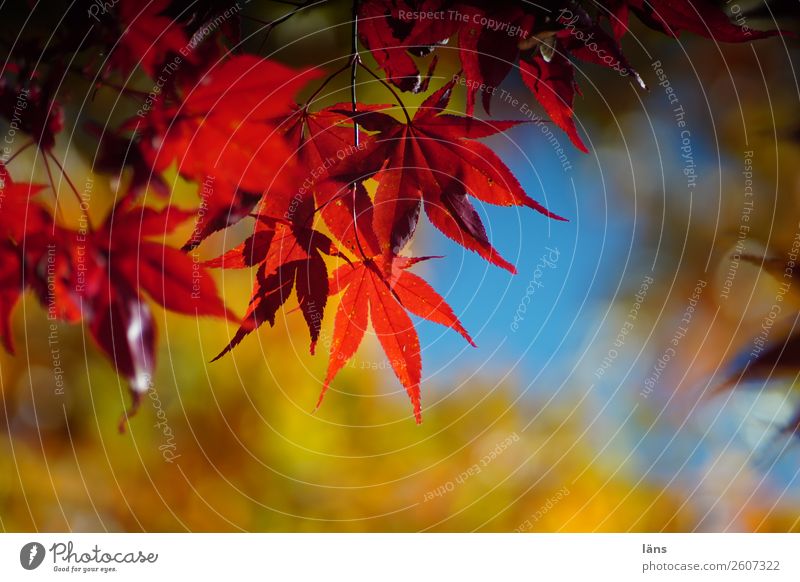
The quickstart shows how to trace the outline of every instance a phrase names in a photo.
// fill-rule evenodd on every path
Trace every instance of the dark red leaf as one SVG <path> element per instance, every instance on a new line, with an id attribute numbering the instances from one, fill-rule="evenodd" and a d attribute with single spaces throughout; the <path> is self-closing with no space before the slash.
<path id="1" fill-rule="evenodd" d="M 460 21 L 449 17 L 451 5 L 443 0 L 422 0 L 415 2 L 400 0 L 371 0 L 359 4 L 359 35 L 362 42 L 371 52 L 379 67 L 384 70 L 387 80 L 404 91 L 422 92 L 427 84 L 421 75 L 418 67 L 411 55 L 412 53 L 418 56 L 429 53 L 432 47 L 448 40 L 459 29 Z M 442 13 L 445 18 L 414 18 L 407 15 L 419 13 Z M 428 78 L 433 71 L 429 69 Z"/>
<path id="2" fill-rule="evenodd" d="M 239 329 L 228 345 L 215 359 L 220 358 L 238 344 L 250 333 L 266 322 L 273 326 L 278 311 L 285 303 L 295 288 L 300 309 L 309 328 L 310 338 L 310 349 L 313 354 L 318 339 L 328 293 L 327 282 L 327 268 L 321 254 L 338 255 L 336 248 L 329 238 L 308 226 L 299 217 L 295 225 L 279 213 L 269 214 L 269 210 L 278 210 L 280 205 L 268 208 L 272 199 L 268 198 L 260 213 L 254 234 L 239 246 L 220 257 L 207 263 L 208 267 L 237 268 L 259 265 L 250 304 Z M 298 217 L 309 216 L 312 200 L 308 200 L 305 206 L 297 209 Z"/>
<path id="3" fill-rule="evenodd" d="M 528 60 L 524 59 L 520 61 L 520 69 L 524 83 L 533 93 L 536 98 L 556 125 L 566 132 L 573 144 L 587 154 L 588 150 L 579 137 L 573 117 L 573 102 L 577 87 L 574 77 L 574 68 L 571 62 L 561 54 L 555 53 L 550 62 L 546 62 L 542 56 L 537 54 Z"/>
<path id="4" fill-rule="evenodd" d="M 504 206 L 527 206 L 553 218 L 558 218 L 528 196 L 508 168 L 487 148 L 470 138 L 492 135 L 519 124 L 513 121 L 485 122 L 469 116 L 461 117 L 445 113 L 453 85 L 452 81 L 429 97 L 415 113 L 411 123 L 403 123 L 384 113 L 351 114 L 360 123 L 367 118 L 367 128 L 382 128 L 368 147 L 346 159 L 332 170 L 331 174 L 341 181 L 359 181 L 372 175 L 379 181 L 374 203 L 374 230 L 383 252 L 397 254 L 405 245 L 414 232 L 422 203 L 431 222 L 448 237 L 479 254 L 490 262 L 514 272 L 514 267 L 504 260 L 490 243 L 479 217 L 466 196 L 471 195 L 483 201 Z"/>
<path id="5" fill-rule="evenodd" d="M 192 54 L 187 50 L 188 41 L 181 27 L 168 17 L 161 15 L 169 5 L 169 0 L 150 0 L 144 3 L 133 0 L 119 0 L 118 15 L 120 27 L 120 38 L 109 59 L 110 68 L 120 71 L 125 78 L 138 66 L 154 79 L 164 72 L 158 69 L 171 53 L 178 55 L 183 59 L 193 59 Z M 182 55 L 182 48 L 186 54 Z"/>
<path id="6" fill-rule="evenodd" d="M 675 37 L 684 30 L 723 42 L 745 42 L 777 35 L 782 33 L 776 30 L 766 31 L 758 31 L 733 23 L 718 4 L 710 0 L 626 0 L 629 6 L 644 23 L 654 29 Z"/>

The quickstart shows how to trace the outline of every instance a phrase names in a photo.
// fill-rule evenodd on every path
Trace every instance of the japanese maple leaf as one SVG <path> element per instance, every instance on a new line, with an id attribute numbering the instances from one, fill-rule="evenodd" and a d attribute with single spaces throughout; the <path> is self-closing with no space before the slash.
<path id="1" fill-rule="evenodd" d="M 93 264 L 85 257 L 86 245 L 86 238 L 83 233 L 64 228 L 56 224 L 51 224 L 48 228 L 29 231 L 26 235 L 24 246 L 23 268 L 25 272 L 25 283 L 37 296 L 41 304 L 47 310 L 49 318 L 62 320 L 71 323 L 78 323 L 83 319 L 84 314 L 80 291 L 81 287 L 76 281 L 78 269 L 85 271 Z"/>
<path id="2" fill-rule="evenodd" d="M 332 275 L 328 285 L 332 296 L 343 292 L 336 314 L 328 369 L 317 407 L 337 374 L 355 354 L 364 336 L 369 319 L 394 372 L 410 398 L 417 423 L 421 422 L 420 382 L 422 369 L 419 340 L 412 321 L 407 312 L 454 329 L 474 347 L 474 343 L 448 304 L 422 278 L 406 270 L 423 259 L 400 256 L 382 255 L 338 268 Z"/>
<path id="3" fill-rule="evenodd" d="M 22 265 L 19 254 L 19 250 L 7 240 L 1 240 L 0 245 L 0 340 L 8 353 L 14 354 L 14 346 L 11 331 L 11 314 L 22 292 Z"/>
<path id="4" fill-rule="evenodd" d="M 573 109 L 574 97 L 579 88 L 574 77 L 574 68 L 571 62 L 563 54 L 555 53 L 549 62 L 540 55 L 535 55 L 529 60 L 523 58 L 520 62 L 520 71 L 525 84 L 531 91 L 555 124 L 564 131 L 577 148 L 586 153 L 589 151 L 581 139 L 575 126 Z"/>
<path id="5" fill-rule="evenodd" d="M 274 210 L 287 207 L 284 201 L 277 201 L 277 195 L 267 198 L 257 217 L 257 222 L 254 234 L 237 247 L 218 258 L 206 263 L 207 268 L 244 268 L 258 265 L 256 280 L 248 309 L 237 332 L 227 346 L 215 359 L 219 358 L 236 346 L 249 334 L 265 322 L 273 325 L 278 311 L 295 290 L 300 309 L 309 328 L 310 338 L 310 350 L 313 355 L 319 335 L 328 293 L 327 269 L 322 254 L 338 256 L 338 252 L 333 242 L 326 236 L 313 229 L 307 221 L 313 213 L 313 198 L 307 198 L 287 217 L 286 212 L 280 213 Z"/>
<path id="6" fill-rule="evenodd" d="M 109 65 L 127 77 L 138 65 L 151 77 L 156 78 L 162 72 L 158 69 L 170 53 L 181 54 L 181 49 L 187 48 L 187 40 L 182 28 L 168 17 L 162 15 L 169 5 L 169 0 L 147 0 L 140 2 L 133 0 L 120 0 L 118 8 L 118 17 L 121 31 L 119 39 L 109 59 Z"/>
<path id="7" fill-rule="evenodd" d="M 359 10 L 359 36 L 362 42 L 371 52 L 379 67 L 384 70 L 388 81 L 405 91 L 420 92 L 426 90 L 427 84 L 435 66 L 435 60 L 424 81 L 412 55 L 419 56 L 429 53 L 435 45 L 444 43 L 458 30 L 461 21 L 450 16 L 457 12 L 447 8 L 454 8 L 451 3 L 444 0 L 372 0 L 360 3 Z M 427 14 L 439 14 L 442 18 L 416 18 L 409 16 L 419 12 Z"/>
<path id="8" fill-rule="evenodd" d="M 165 238 L 194 214 L 169 207 L 159 210 L 144 206 L 134 207 L 124 199 L 113 210 L 99 229 L 87 232 L 60 230 L 59 251 L 71 259 L 71 268 L 68 285 L 53 298 L 48 291 L 39 295 L 43 303 L 58 302 L 59 315 L 67 317 L 76 310 L 86 322 L 92 336 L 119 372 L 128 380 L 134 404 L 131 413 L 137 408 L 140 396 L 149 389 L 155 361 L 156 330 L 151 309 L 143 297 L 143 292 L 167 310 L 190 315 L 223 317 L 233 321 L 239 320 L 224 305 L 217 292 L 216 285 L 207 270 L 194 259 L 178 249 L 165 244 Z M 42 269 L 33 265 L 33 273 L 41 273 Z"/>
<path id="9" fill-rule="evenodd" d="M 579 89 L 575 80 L 574 59 L 614 69 L 622 76 L 632 76 L 642 88 L 647 88 L 639 75 L 630 65 L 623 54 L 617 38 L 607 33 L 589 14 L 579 7 L 574 6 L 570 9 L 563 9 L 558 13 L 554 26 L 563 27 L 559 30 L 545 30 L 531 36 L 518 44 L 523 51 L 519 66 L 523 81 L 556 125 L 564 131 L 576 147 L 584 152 L 588 151 L 580 137 L 575 125 L 573 109 L 574 98 Z"/>
<path id="10" fill-rule="evenodd" d="M 379 181 L 374 201 L 374 231 L 382 246 L 382 252 L 399 253 L 416 229 L 421 205 L 433 225 L 450 238 L 494 264 L 515 272 L 515 268 L 501 257 L 491 244 L 479 215 L 467 197 L 472 196 L 484 202 L 504 206 L 527 206 L 550 217 L 563 220 L 527 195 L 515 177 L 491 149 L 476 140 L 505 130 L 523 122 L 513 121 L 482 121 L 469 116 L 457 116 L 445 113 L 454 82 L 451 81 L 427 98 L 411 119 L 404 123 L 384 113 L 372 112 L 350 114 L 358 124 L 371 131 L 379 132 L 364 151 L 353 154 L 331 170 L 331 175 L 345 181 L 360 181 L 373 175 Z"/>
<path id="11" fill-rule="evenodd" d="M 355 133 L 351 125 L 351 115 L 342 113 L 351 104 L 339 104 L 313 112 L 305 108 L 297 108 L 285 124 L 285 136 L 289 146 L 293 148 L 299 165 L 306 174 L 300 185 L 302 191 L 310 191 L 312 186 L 324 180 L 330 168 L 337 162 L 366 147 L 372 139 L 368 134 L 360 130 L 358 135 L 359 145 L 354 145 Z M 391 105 L 358 103 L 358 112 L 368 112 L 391 108 Z"/>
<path id="12" fill-rule="evenodd" d="M 311 198 L 314 185 L 327 175 L 327 169 L 339 160 L 358 149 L 353 144 L 354 133 L 352 128 L 338 125 L 349 118 L 327 108 L 318 112 L 310 112 L 306 109 L 296 109 L 280 129 L 292 154 L 286 165 L 298 169 L 297 183 L 299 187 L 295 194 L 298 200 Z M 262 192 L 252 193 L 240 188 L 233 188 L 226 182 L 217 183 L 212 176 L 205 178 L 200 186 L 201 208 L 195 228 L 189 241 L 183 248 L 190 251 L 211 234 L 234 224 L 251 213 L 262 198 Z M 335 221 L 340 213 L 348 211 L 347 200 L 342 204 L 326 204 L 332 194 L 329 189 L 319 190 L 319 203 L 323 208 L 322 215 L 326 222 Z M 361 132 L 360 136 L 362 149 L 369 142 L 369 136 Z M 361 110 L 370 111 L 385 107 L 380 106 L 362 105 Z M 288 190 L 283 189 L 275 194 L 278 198 Z M 303 171 L 306 177 L 301 177 Z"/>
<path id="13" fill-rule="evenodd" d="M 45 186 L 35 184 L 15 182 L 11 177 L 5 165 L 0 161 L 0 239 L 20 243 L 27 231 L 36 231 L 46 226 L 48 222 L 51 222 L 49 213 L 32 198 L 42 190 Z"/>
<path id="14" fill-rule="evenodd" d="M 605 3 L 606 10 L 601 12 L 600 16 L 606 19 L 612 31 L 613 37 L 618 41 L 628 32 L 629 10 L 628 0 L 607 0 Z"/>
<path id="15" fill-rule="evenodd" d="M 319 182 L 324 181 L 330 168 L 340 160 L 360 149 L 354 145 L 354 129 L 340 124 L 351 119 L 329 108 L 316 112 L 304 108 L 294 111 L 283 129 L 287 143 L 293 148 L 298 167 L 304 168 L 307 173 L 296 190 L 273 191 L 265 195 L 259 210 L 254 234 L 236 248 L 208 263 L 208 267 L 243 268 L 258 265 L 255 284 L 249 308 L 240 328 L 220 357 L 239 343 L 248 334 L 265 322 L 273 324 L 278 311 L 295 290 L 301 311 L 309 328 L 312 354 L 315 348 L 327 299 L 327 270 L 322 255 L 340 255 L 330 239 L 313 228 L 315 190 L 321 213 L 334 234 L 346 245 L 355 239 L 351 228 L 353 201 L 358 200 L 359 208 L 370 201 L 362 185 L 353 195 L 340 195 L 331 187 L 320 188 Z M 361 235 L 365 244 L 374 243 L 374 235 L 369 239 L 365 228 Z M 361 131 L 360 142 L 362 149 L 369 141 L 369 137 Z M 365 106 L 365 110 L 373 111 L 382 106 Z"/>
<path id="16" fill-rule="evenodd" d="M 10 326 L 11 314 L 23 291 L 23 272 L 22 245 L 28 231 L 45 230 L 52 221 L 48 212 L 30 199 L 44 187 L 23 183 L 15 183 L 11 178 L 5 166 L 0 162 L 0 341 L 9 353 L 15 353 Z M 28 252 L 34 251 L 32 242 Z"/>
<path id="17" fill-rule="evenodd" d="M 158 99 L 146 119 L 140 146 L 144 155 L 155 171 L 162 172 L 175 161 L 182 176 L 200 183 L 212 178 L 217 187 L 231 199 L 237 190 L 255 194 L 275 188 L 295 177 L 286 164 L 292 153 L 276 125 L 291 113 L 294 94 L 319 73 L 314 70 L 293 70 L 276 62 L 247 55 L 234 57 L 204 74 L 195 85 L 182 87 L 180 102 L 174 105 L 166 98 Z M 141 123 L 137 118 L 127 123 L 128 128 Z"/>
<path id="18" fill-rule="evenodd" d="M 522 39 L 527 39 L 532 30 L 535 22 L 534 15 L 527 12 L 520 6 L 498 4 L 490 7 L 486 11 L 473 7 L 464 7 L 464 22 L 458 34 L 459 56 L 467 90 L 466 114 L 473 115 L 475 100 L 481 87 L 487 88 L 483 93 L 483 105 L 486 112 L 490 112 L 490 103 L 492 94 L 510 72 L 520 52 L 518 45 Z M 481 25 L 487 20 L 507 24 L 509 28 L 503 29 Z M 509 29 L 515 33 L 509 35 Z"/>
<path id="19" fill-rule="evenodd" d="M 486 5 L 460 5 L 458 25 L 439 26 L 440 33 L 449 36 L 458 31 L 459 55 L 467 93 L 466 113 L 472 116 L 477 95 L 483 87 L 483 107 L 489 113 L 492 95 L 510 72 L 520 53 L 520 48 L 534 31 L 536 16 L 519 5 Z M 587 151 L 579 137 L 572 120 L 573 97 L 577 88 L 571 63 L 562 53 L 552 63 L 541 59 L 523 60 L 520 64 L 524 80 L 548 114 L 582 151 Z M 402 81 L 419 78 L 419 73 L 414 62 L 406 51 L 399 41 L 381 49 L 375 49 L 377 40 L 366 37 L 365 43 L 387 74 L 387 78 L 402 88 L 408 89 Z M 386 44 L 392 36 L 393 22 L 403 23 L 398 14 L 410 12 L 409 7 L 390 1 L 380 3 L 367 3 L 373 19 L 365 30 L 376 35 Z M 440 20 L 427 18 L 410 21 L 406 29 L 424 30 L 421 24 L 439 22 L 451 23 L 451 19 Z M 445 15 L 441 1 L 425 8 L 434 8 Z M 503 23 L 504 27 L 486 26 L 486 22 Z M 550 29 L 559 27 L 556 22 L 550 22 Z M 549 29 L 543 29 L 542 34 L 549 34 Z"/>
<path id="20" fill-rule="evenodd" d="M 195 259 L 178 249 L 165 244 L 165 238 L 181 224 L 196 215 L 192 212 L 185 211 L 169 206 L 159 210 L 143 206 L 132 206 L 123 203 L 112 212 L 102 227 L 92 234 L 92 241 L 95 251 L 101 253 L 100 264 L 107 264 L 107 273 L 112 285 L 123 280 L 133 289 L 143 289 L 150 297 L 167 310 L 190 315 L 201 315 L 237 319 L 224 305 L 217 292 L 216 285 L 208 272 L 197 263 Z"/>
<path id="21" fill-rule="evenodd" d="M 343 160 L 367 148 L 372 142 L 371 136 L 359 129 L 358 146 L 354 145 L 355 137 L 354 129 L 347 124 L 351 123 L 351 116 L 340 112 L 348 107 L 342 103 L 316 112 L 298 110 L 286 132 L 287 141 L 292 146 L 296 146 L 297 165 L 307 172 L 295 194 L 294 203 L 285 204 L 284 213 L 290 205 L 294 207 L 292 214 L 296 219 L 301 215 L 297 211 L 300 206 L 309 208 L 309 198 L 313 195 L 322 218 L 335 237 L 351 252 L 356 253 L 360 244 L 377 250 L 377 242 L 371 227 L 372 214 L 371 203 L 362 183 L 354 187 L 328 179 L 330 169 Z M 377 111 L 391 107 L 388 105 L 358 104 L 358 112 Z M 359 241 L 353 229 L 354 220 L 359 221 Z"/>
<path id="22" fill-rule="evenodd" d="M 57 134 L 64 129 L 64 110 L 56 96 L 63 81 L 63 70 L 52 66 L 46 77 L 42 79 L 39 75 L 32 75 L 30 79 L 19 75 L 15 82 L 4 76 L 0 85 L 0 115 L 19 130 L 30 135 L 40 150 L 48 152 L 54 147 Z"/>

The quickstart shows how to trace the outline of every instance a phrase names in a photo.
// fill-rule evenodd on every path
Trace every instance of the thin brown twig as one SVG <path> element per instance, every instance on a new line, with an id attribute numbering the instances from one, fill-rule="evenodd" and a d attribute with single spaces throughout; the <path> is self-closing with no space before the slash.
<path id="1" fill-rule="evenodd" d="M 63 214 L 62 214 L 59 202 L 59 195 L 55 185 L 55 183 L 46 155 L 42 157 L 43 159 L 46 171 L 51 188 L 54 194 L 54 206 L 56 217 L 63 220 Z"/>
<path id="2" fill-rule="evenodd" d="M 257 51 L 255 52 L 260 53 L 267 41 L 272 31 L 279 25 L 289 19 L 301 10 L 308 7 L 325 2 L 326 0 L 307 0 L 300 3 L 287 3 L 293 5 L 294 9 L 283 15 L 273 20 L 268 22 L 249 15 L 241 15 L 245 18 L 261 24 L 265 27 L 265 33 Z"/>
<path id="3" fill-rule="evenodd" d="M 34 141 L 31 141 L 24 145 L 7 159 L 7 160 L 4 161 L 4 165 L 7 165 L 12 161 L 20 154 L 35 143 Z"/>
<path id="4" fill-rule="evenodd" d="M 92 77 L 91 74 L 79 68 L 71 67 L 68 71 L 79 76 L 83 79 L 92 83 L 98 88 L 105 87 L 112 89 L 123 95 L 136 100 L 147 98 L 149 94 L 147 92 L 127 87 L 121 86 L 112 82 L 99 78 L 96 76 Z"/>

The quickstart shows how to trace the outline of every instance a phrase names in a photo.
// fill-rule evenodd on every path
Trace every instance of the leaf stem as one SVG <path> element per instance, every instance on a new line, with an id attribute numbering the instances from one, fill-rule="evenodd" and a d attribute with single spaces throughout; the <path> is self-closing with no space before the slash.
<path id="1" fill-rule="evenodd" d="M 57 166 L 73 192 L 79 205 L 82 214 L 86 219 L 89 231 L 93 230 L 88 212 L 85 210 L 81 196 L 74 184 L 66 172 L 64 168 L 52 152 L 47 152 L 45 155 L 45 161 L 48 154 L 52 160 Z"/>
<path id="2" fill-rule="evenodd" d="M 350 81 L 352 109 L 353 113 L 357 113 L 357 73 L 358 67 L 361 62 L 358 50 L 358 0 L 354 0 L 352 7 L 352 40 L 350 61 L 351 71 Z M 359 130 L 355 114 L 354 116 L 354 146 L 359 147 Z"/>
<path id="3" fill-rule="evenodd" d="M 349 62 L 337 70 L 327 77 L 307 100 L 303 107 L 303 110 L 307 111 L 312 104 L 312 102 L 327 85 L 336 77 L 347 70 L 351 67 L 351 63 Z"/>
<path id="4" fill-rule="evenodd" d="M 406 119 L 407 124 L 411 125 L 412 122 L 405 105 L 393 87 L 363 63 L 359 62 L 360 66 L 374 78 L 382 84 L 385 88 L 389 90 L 400 106 Z"/>
<path id="5" fill-rule="evenodd" d="M 243 15 L 243 17 L 261 24 L 265 27 L 265 34 L 256 53 L 260 53 L 274 28 L 289 19 L 302 9 L 326 2 L 328 0 L 306 0 L 300 3 L 286 2 L 284 3 L 294 6 L 293 10 L 269 22 L 267 22 L 255 17 L 247 15 Z"/>
<path id="6" fill-rule="evenodd" d="M 359 0 L 353 0 L 352 5 L 352 24 L 350 65 L 351 69 L 350 83 L 352 110 L 354 113 L 353 119 L 354 137 L 354 144 L 357 149 L 360 143 L 359 130 L 356 114 L 358 110 L 357 105 L 357 73 L 358 67 L 361 62 L 358 50 L 358 6 Z M 367 258 L 360 240 L 357 218 L 357 186 L 354 181 L 351 185 L 352 199 L 352 214 L 354 238 L 360 254 L 362 258 Z"/>
<path id="7" fill-rule="evenodd" d="M 63 219 L 63 215 L 61 211 L 61 207 L 59 203 L 59 195 L 55 185 L 55 183 L 46 155 L 44 155 L 43 158 L 44 163 L 49 182 L 54 195 L 54 199 L 55 213 L 56 217 Z"/>

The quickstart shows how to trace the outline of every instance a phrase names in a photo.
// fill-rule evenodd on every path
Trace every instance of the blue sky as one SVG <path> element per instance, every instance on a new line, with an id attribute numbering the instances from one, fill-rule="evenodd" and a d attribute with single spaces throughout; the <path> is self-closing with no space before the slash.
<path id="1" fill-rule="evenodd" d="M 743 435 L 742 407 L 749 411 L 748 394 L 735 394 L 720 415 L 718 402 L 695 416 L 710 414 L 714 421 L 710 431 L 695 420 L 679 426 L 664 413 L 669 391 L 644 404 L 637 394 L 661 347 L 657 338 L 650 341 L 639 360 L 634 360 L 640 348 L 621 350 L 612 372 L 599 380 L 593 374 L 624 319 L 614 309 L 614 295 L 620 292 L 624 306 L 654 265 L 664 281 L 672 280 L 679 261 L 667 244 L 657 248 L 665 199 L 672 206 L 667 212 L 686 214 L 687 221 L 710 220 L 717 208 L 715 173 L 718 148 L 700 131 L 708 120 L 698 119 L 693 137 L 693 155 L 706 182 L 703 198 L 685 192 L 679 148 L 667 147 L 680 141 L 680 134 L 657 92 L 643 98 L 652 132 L 630 143 L 637 180 L 651 178 L 631 195 L 631 171 L 615 173 L 606 159 L 616 158 L 617 167 L 629 165 L 625 153 L 602 144 L 589 145 L 597 154 L 582 155 L 554 128 L 572 163 L 572 170 L 564 171 L 546 138 L 526 125 L 487 141 L 502 157 L 530 195 L 570 221 L 557 223 L 531 210 L 476 205 L 482 214 L 492 243 L 519 271 L 515 277 L 445 238 L 428 223 L 423 223 L 421 241 L 413 254 L 443 254 L 447 257 L 417 269 L 449 302 L 479 346 L 471 349 L 456 333 L 429 322 L 417 321 L 423 349 L 423 373 L 428 389 L 446 393 L 473 374 L 492 387 L 507 376 L 513 386 L 536 403 L 546 402 L 555 392 L 573 403 L 588 391 L 586 418 L 618 457 L 630 456 L 625 468 L 647 479 L 662 483 L 697 482 L 722 454 L 750 454 Z M 786 454 L 768 469 L 772 482 L 782 490 L 798 481 L 795 454 Z M 510 326 L 532 279 L 539 281 L 516 331 Z M 543 256 L 553 256 L 549 248 L 559 251 L 556 268 L 541 268 Z M 660 182 L 662 173 L 679 177 L 663 191 Z M 757 457 L 749 457 L 744 464 L 757 465 Z M 723 166 L 739 162 L 722 159 Z M 698 252 L 687 246 L 685 253 Z"/>

